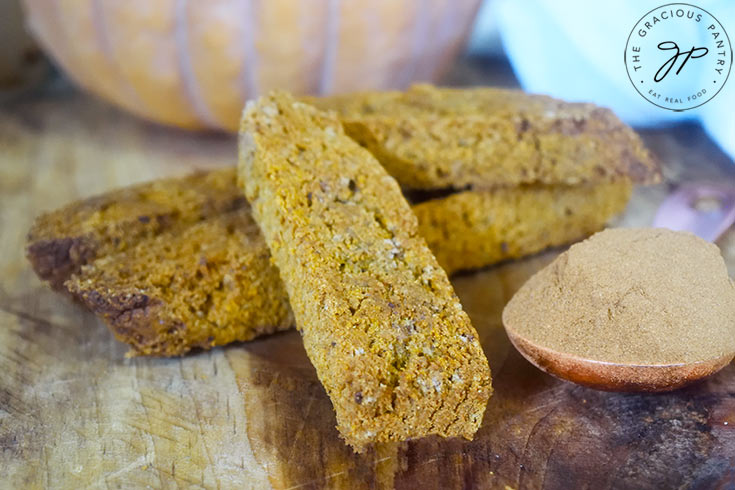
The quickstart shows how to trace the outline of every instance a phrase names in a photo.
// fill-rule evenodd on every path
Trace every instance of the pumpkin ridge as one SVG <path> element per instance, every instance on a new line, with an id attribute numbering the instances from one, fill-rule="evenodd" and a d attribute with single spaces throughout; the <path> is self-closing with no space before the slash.
<path id="1" fill-rule="evenodd" d="M 192 110 L 197 118 L 206 125 L 218 129 L 223 129 L 223 125 L 217 121 L 200 95 L 200 90 L 198 82 L 194 74 L 192 66 L 190 52 L 188 48 L 188 35 L 187 0 L 177 0 L 174 7 L 175 29 L 174 33 L 176 49 L 177 63 L 179 73 L 183 86 L 183 93 Z"/>

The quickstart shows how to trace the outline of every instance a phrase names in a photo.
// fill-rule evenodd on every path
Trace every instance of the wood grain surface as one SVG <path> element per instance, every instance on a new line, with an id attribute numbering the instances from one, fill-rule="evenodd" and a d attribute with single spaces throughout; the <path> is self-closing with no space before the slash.
<path id="1" fill-rule="evenodd" d="M 234 164 L 236 140 L 229 136 L 176 132 L 139 121 L 61 85 L 6 103 L 0 113 L 0 487 L 9 488 L 392 488 L 732 488 L 735 484 L 735 368 L 731 365 L 704 382 L 669 394 L 637 395 L 598 392 L 557 380 L 532 367 L 511 347 L 500 323 L 501 308 L 523 281 L 555 256 L 556 251 L 453 278 L 457 290 L 480 335 L 493 370 L 494 393 L 475 441 L 429 439 L 377 447 L 358 457 L 339 439 L 330 403 L 294 332 L 175 359 L 124 359 L 125 350 L 95 317 L 45 287 L 35 277 L 23 255 L 25 233 L 37 213 L 118 186 L 202 168 Z M 646 141 L 665 163 L 665 184 L 637 191 L 620 225 L 646 225 L 666 192 L 684 180 L 735 181 L 735 167 L 694 125 L 646 133 Z M 735 230 L 720 241 L 731 275 L 735 273 Z"/>

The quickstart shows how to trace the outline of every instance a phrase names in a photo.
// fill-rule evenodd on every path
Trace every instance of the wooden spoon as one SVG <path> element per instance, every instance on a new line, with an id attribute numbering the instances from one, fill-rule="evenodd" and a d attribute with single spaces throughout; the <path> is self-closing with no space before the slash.
<path id="1" fill-rule="evenodd" d="M 653 227 L 661 227 L 681 231 L 689 231 L 706 240 L 714 242 L 729 228 L 735 223 L 735 186 L 724 184 L 694 183 L 682 186 L 676 191 L 666 198 L 659 208 L 653 222 Z"/>
<path id="2" fill-rule="evenodd" d="M 582 358 L 568 353 L 558 351 L 536 344 L 514 332 L 506 325 L 506 331 L 512 343 L 525 358 L 541 370 L 562 379 L 593 388 L 608 391 L 643 392 L 659 392 L 677 389 L 715 373 L 731 362 L 734 356 L 730 354 L 723 357 L 690 363 L 651 365 L 639 365 L 608 362 Z"/>

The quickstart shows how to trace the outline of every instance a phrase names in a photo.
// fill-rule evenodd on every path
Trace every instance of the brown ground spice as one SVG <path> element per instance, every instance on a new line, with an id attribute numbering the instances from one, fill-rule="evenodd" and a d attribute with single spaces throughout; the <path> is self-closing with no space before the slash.
<path id="1" fill-rule="evenodd" d="M 505 308 L 502 318 L 506 327 L 535 344 L 588 359 L 643 365 L 696 362 L 721 357 L 735 351 L 735 284 L 729 277 L 718 247 L 691 234 L 661 229 L 607 229 L 572 247 L 535 275 L 520 289 Z"/>

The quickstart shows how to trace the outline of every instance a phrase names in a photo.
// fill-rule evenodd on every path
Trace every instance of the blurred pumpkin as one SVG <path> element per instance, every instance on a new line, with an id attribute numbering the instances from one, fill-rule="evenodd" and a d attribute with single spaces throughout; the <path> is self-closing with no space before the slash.
<path id="1" fill-rule="evenodd" d="M 36 44 L 26 31 L 19 0 L 1 0 L 0 5 L 0 92 L 4 95 L 32 86 L 41 81 L 50 71 L 50 66 Z"/>
<path id="2" fill-rule="evenodd" d="M 324 94 L 366 89 L 402 88 L 417 80 L 435 80 L 457 52 L 469 31 L 480 0 L 54 0 L 24 0 L 31 29 L 43 47 L 79 85 L 134 113 L 154 121 L 189 128 L 214 128 L 235 131 L 244 101 L 275 87 L 298 93 Z"/>

